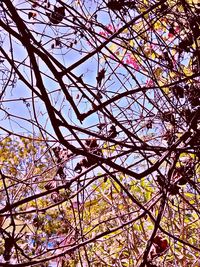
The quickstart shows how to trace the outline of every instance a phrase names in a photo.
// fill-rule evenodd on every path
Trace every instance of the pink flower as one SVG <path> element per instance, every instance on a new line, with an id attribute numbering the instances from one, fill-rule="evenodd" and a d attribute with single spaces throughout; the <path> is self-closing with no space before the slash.
<path id="1" fill-rule="evenodd" d="M 100 35 L 106 37 L 107 35 L 105 31 L 103 31 L 99 32 Z"/>
<path id="2" fill-rule="evenodd" d="M 140 69 L 138 64 L 134 57 L 132 55 L 128 54 L 126 61 L 126 64 L 131 65 L 132 65 L 135 70 L 139 70 Z"/>
<path id="3" fill-rule="evenodd" d="M 149 87 L 155 86 L 154 85 L 154 81 L 152 79 L 148 79 L 146 82 L 146 86 Z"/>

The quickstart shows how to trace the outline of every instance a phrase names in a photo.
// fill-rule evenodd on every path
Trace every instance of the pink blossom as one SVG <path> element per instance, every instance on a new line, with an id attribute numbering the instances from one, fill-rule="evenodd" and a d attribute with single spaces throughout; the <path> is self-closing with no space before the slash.
<path id="1" fill-rule="evenodd" d="M 133 56 L 129 54 L 128 55 L 126 60 L 126 64 L 132 65 L 135 70 L 139 70 L 139 66 L 137 62 Z"/>
<path id="2" fill-rule="evenodd" d="M 154 81 L 152 79 L 148 79 L 146 82 L 146 86 L 149 87 L 155 86 L 154 85 Z"/>

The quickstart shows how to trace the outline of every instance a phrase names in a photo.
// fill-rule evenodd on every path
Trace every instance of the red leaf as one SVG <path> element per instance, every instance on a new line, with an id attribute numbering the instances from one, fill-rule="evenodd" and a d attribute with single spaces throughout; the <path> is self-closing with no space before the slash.
<path id="1" fill-rule="evenodd" d="M 162 239 L 161 242 L 161 244 L 160 245 L 163 250 L 163 251 L 169 246 L 167 240 L 166 239 Z"/>

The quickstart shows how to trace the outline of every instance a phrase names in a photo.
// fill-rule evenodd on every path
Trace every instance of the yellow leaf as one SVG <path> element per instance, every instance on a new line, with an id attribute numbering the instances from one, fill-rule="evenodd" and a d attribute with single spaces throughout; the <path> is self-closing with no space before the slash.
<path id="1" fill-rule="evenodd" d="M 164 87 L 160 89 L 162 89 L 162 90 L 165 94 L 169 94 L 170 90 L 169 87 Z M 156 82 L 160 85 L 158 86 L 163 86 L 167 83 L 163 82 L 161 79 Z"/>
<path id="2" fill-rule="evenodd" d="M 154 72 L 154 75 L 157 77 L 155 78 L 159 78 L 163 71 L 161 67 L 157 67 Z"/>
<path id="3" fill-rule="evenodd" d="M 177 77 L 177 73 L 173 71 L 170 71 L 170 77 L 173 78 Z"/>
<path id="4" fill-rule="evenodd" d="M 186 67 L 184 67 L 183 71 L 186 76 L 191 76 L 193 73 L 191 69 Z"/>
<path id="5" fill-rule="evenodd" d="M 160 21 L 156 21 L 158 22 L 154 23 L 153 27 L 156 31 L 157 30 L 162 28 Z"/>
<path id="6" fill-rule="evenodd" d="M 112 52 L 116 52 L 118 48 L 119 47 L 115 44 L 111 44 L 109 47 L 109 48 Z"/>
<path id="7" fill-rule="evenodd" d="M 154 60 L 156 57 L 156 55 L 153 51 L 151 54 L 152 59 Z"/>
<path id="8" fill-rule="evenodd" d="M 199 0 L 187 0 L 188 4 L 197 5 L 199 2 Z"/>
<path id="9" fill-rule="evenodd" d="M 131 47 L 133 47 L 135 43 L 134 42 L 132 39 L 129 43 Z"/>

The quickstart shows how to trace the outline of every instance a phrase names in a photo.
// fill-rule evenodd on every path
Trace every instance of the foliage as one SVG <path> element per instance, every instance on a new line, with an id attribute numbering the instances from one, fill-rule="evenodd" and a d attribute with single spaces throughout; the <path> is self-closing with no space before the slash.
<path id="1" fill-rule="evenodd" d="M 199 186 L 200 128 L 199 124 L 200 110 L 200 4 L 194 0 L 168 0 L 154 1 L 106 0 L 102 1 L 88 0 L 69 1 L 55 0 L 2 0 L 0 4 L 0 25 L 1 29 L 0 64 L 1 97 L 0 108 L 1 129 L 0 156 L 0 244 L 0 266 L 124 266 L 152 267 L 165 266 L 199 266 Z"/>

